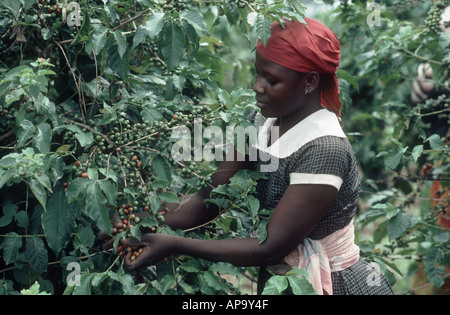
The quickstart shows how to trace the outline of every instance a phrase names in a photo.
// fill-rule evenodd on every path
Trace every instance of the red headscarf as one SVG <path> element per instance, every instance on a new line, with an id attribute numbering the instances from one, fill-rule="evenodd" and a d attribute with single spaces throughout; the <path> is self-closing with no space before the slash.
<path id="1" fill-rule="evenodd" d="M 272 23 L 270 36 L 266 46 L 260 41 L 256 47 L 259 53 L 268 59 L 280 65 L 292 70 L 304 73 L 315 71 L 320 75 L 325 74 L 332 74 L 334 78 L 334 86 L 324 86 L 321 93 L 321 101 L 323 106 L 330 108 L 337 114 L 339 114 L 341 104 L 338 96 L 339 92 L 336 72 L 340 62 L 340 44 L 335 34 L 327 27 L 321 23 L 311 18 L 305 18 L 307 25 L 295 20 L 291 22 L 287 21 L 284 29 L 278 22 Z"/>

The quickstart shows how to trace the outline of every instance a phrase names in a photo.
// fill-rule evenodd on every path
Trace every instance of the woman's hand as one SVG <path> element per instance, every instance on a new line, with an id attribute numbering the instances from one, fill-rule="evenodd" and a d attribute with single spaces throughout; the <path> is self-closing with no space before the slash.
<path id="1" fill-rule="evenodd" d="M 132 260 L 132 252 L 128 252 L 125 258 L 125 263 L 128 270 L 133 271 L 148 266 L 153 265 L 157 262 L 172 254 L 173 245 L 176 237 L 170 235 L 155 233 L 150 233 L 142 236 L 140 241 L 136 239 L 128 239 L 122 240 L 122 245 L 125 246 L 135 248 L 142 248 L 142 251 L 136 259 Z"/>
<path id="2" fill-rule="evenodd" d="M 121 219 L 118 213 L 113 213 L 115 214 L 111 217 L 111 221 L 113 226 L 109 234 L 104 231 L 99 231 L 98 238 L 102 245 L 103 250 L 107 250 L 113 247 L 114 240 L 117 233 L 121 232 L 124 228 L 124 224 Z M 153 215 L 148 212 L 140 212 L 140 213 L 133 214 L 141 220 L 147 217 Z M 147 233 L 151 230 L 149 228 L 141 227 L 141 233 Z M 160 213 L 164 213 L 164 211 Z"/>
<path id="3" fill-rule="evenodd" d="M 418 74 L 414 80 L 411 92 L 411 100 L 415 103 L 420 103 L 425 101 L 429 96 L 428 96 L 434 89 L 433 72 L 431 67 L 429 63 L 420 64 L 418 68 Z"/>

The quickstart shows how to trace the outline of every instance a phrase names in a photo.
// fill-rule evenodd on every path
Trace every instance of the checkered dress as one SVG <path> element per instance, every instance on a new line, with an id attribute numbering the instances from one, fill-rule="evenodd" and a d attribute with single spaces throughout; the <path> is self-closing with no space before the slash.
<path id="1" fill-rule="evenodd" d="M 262 209 L 274 209 L 287 188 L 293 182 L 289 175 L 293 173 L 302 174 L 325 174 L 342 179 L 338 193 L 333 203 L 324 216 L 308 236 L 311 240 L 319 240 L 341 229 L 351 222 L 357 211 L 357 201 L 359 193 L 360 181 L 356 160 L 350 143 L 347 138 L 332 136 L 321 136 L 305 144 L 287 157 L 279 159 L 278 167 L 275 171 L 265 173 L 266 177 L 258 182 L 257 190 Z M 376 294 L 394 294 L 385 277 L 380 274 L 369 264 L 363 260 L 361 260 L 350 267 L 338 272 L 332 272 L 333 295 L 346 294 L 359 295 Z M 261 267 L 258 285 L 261 294 L 264 284 L 270 276 L 266 269 Z M 255 169 L 266 163 L 258 158 L 255 164 Z M 371 277 L 376 279 L 370 282 Z M 255 117 L 249 117 L 251 121 Z"/>

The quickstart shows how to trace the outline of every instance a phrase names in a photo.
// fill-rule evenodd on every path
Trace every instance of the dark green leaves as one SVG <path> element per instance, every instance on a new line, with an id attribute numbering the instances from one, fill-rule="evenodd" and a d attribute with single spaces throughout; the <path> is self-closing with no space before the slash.
<path id="1" fill-rule="evenodd" d="M 119 35 L 115 35 L 114 38 L 110 38 L 109 42 L 108 51 L 108 61 L 110 66 L 113 71 L 123 79 L 126 79 L 128 75 L 130 70 L 129 55 L 125 53 L 123 43 L 123 38 Z"/>
<path id="2" fill-rule="evenodd" d="M 308 279 L 308 273 L 303 269 L 298 268 L 294 268 L 288 272 L 284 276 L 278 275 L 273 275 L 267 282 L 262 293 L 262 294 L 267 295 L 279 295 L 284 293 L 286 289 L 290 288 L 293 294 L 298 295 L 317 295 L 317 292 L 313 288 Z"/>
<path id="3" fill-rule="evenodd" d="M 445 271 L 444 266 L 439 265 L 444 261 L 444 253 L 441 248 L 433 247 L 428 252 L 425 257 L 424 264 L 426 273 L 428 278 L 435 287 L 440 288 L 444 283 Z"/>
<path id="4" fill-rule="evenodd" d="M 185 35 L 183 30 L 178 24 L 171 21 L 166 21 L 160 35 L 161 36 L 160 41 L 161 51 L 163 55 L 164 60 L 170 72 L 172 70 L 177 66 L 178 66 L 182 58 L 186 52 L 186 47 L 185 49 L 186 42 Z"/>
<path id="5" fill-rule="evenodd" d="M 15 232 L 10 232 L 5 235 L 4 239 L 3 248 L 3 258 L 7 264 L 14 263 L 17 257 L 22 246 L 22 237 Z"/>
<path id="6" fill-rule="evenodd" d="M 258 14 L 254 13 L 256 14 L 249 14 L 249 21 L 254 28 L 257 36 L 262 42 L 265 46 L 271 34 L 270 26 L 271 28 L 271 21 L 270 17 L 265 16 L 262 14 Z"/>
<path id="7" fill-rule="evenodd" d="M 162 158 L 158 156 L 153 159 L 152 164 L 152 168 L 155 173 L 156 178 L 163 181 L 168 182 L 170 182 L 172 178 L 172 172 L 171 167 L 167 160 Z"/>
<path id="8" fill-rule="evenodd" d="M 42 214 L 42 226 L 43 226 L 47 241 L 51 249 L 56 253 L 57 255 L 69 240 L 71 236 L 75 222 L 76 215 L 75 211 L 68 202 L 63 192 L 57 192 L 48 200 L 47 211 Z"/>
<path id="9" fill-rule="evenodd" d="M 40 237 L 36 236 L 32 236 L 27 239 L 26 244 L 26 256 L 32 268 L 39 273 L 43 273 L 47 270 L 48 262 L 48 254 L 44 242 Z"/>
<path id="10" fill-rule="evenodd" d="M 99 183 L 95 182 L 87 184 L 86 191 L 86 201 L 84 210 L 89 217 L 94 220 L 98 228 L 104 231 L 109 231 L 112 226 L 109 217 L 109 211 L 106 205 L 107 201 L 106 197 L 102 194 L 102 189 Z"/>

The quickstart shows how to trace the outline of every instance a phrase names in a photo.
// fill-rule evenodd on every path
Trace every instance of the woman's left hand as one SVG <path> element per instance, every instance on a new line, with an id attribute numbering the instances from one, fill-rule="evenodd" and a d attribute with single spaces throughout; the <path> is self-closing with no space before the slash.
<path id="1" fill-rule="evenodd" d="M 125 258 L 125 263 L 128 270 L 133 271 L 148 266 L 153 265 L 157 262 L 161 260 L 172 253 L 171 248 L 173 248 L 174 241 L 174 237 L 169 235 L 163 234 L 153 233 L 149 233 L 142 236 L 140 241 L 134 238 L 122 240 L 122 245 L 134 248 L 142 248 L 142 251 L 136 259 L 132 259 L 132 252 L 128 252 Z"/>

